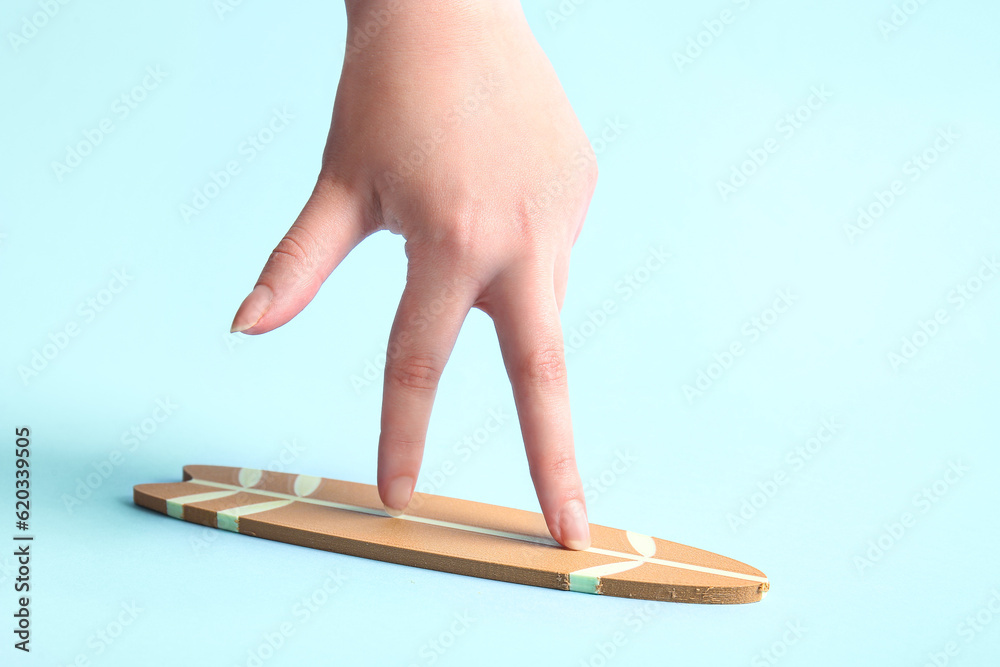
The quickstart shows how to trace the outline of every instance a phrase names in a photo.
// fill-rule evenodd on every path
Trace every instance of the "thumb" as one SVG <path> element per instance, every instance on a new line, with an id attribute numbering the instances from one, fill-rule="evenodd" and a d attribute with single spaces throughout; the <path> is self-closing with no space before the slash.
<path id="1" fill-rule="evenodd" d="M 230 331 L 257 335 L 272 330 L 288 322 L 310 302 L 323 282 L 345 257 L 366 235 L 362 209 L 353 195 L 343 186 L 324 179 L 318 183 L 297 219 L 272 252 L 253 290 L 244 300 L 236 314 Z"/>

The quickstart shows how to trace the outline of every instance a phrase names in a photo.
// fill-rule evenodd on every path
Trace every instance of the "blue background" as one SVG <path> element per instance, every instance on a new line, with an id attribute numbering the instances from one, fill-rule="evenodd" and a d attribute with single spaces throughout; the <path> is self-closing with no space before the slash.
<path id="1" fill-rule="evenodd" d="M 0 169 L 0 309 L 2 316 L 3 497 L 12 504 L 13 428 L 28 424 L 33 432 L 33 651 L 28 657 L 11 648 L 13 558 L 0 556 L 3 664 L 248 665 L 263 651 L 264 664 L 552 664 L 923 664 L 955 643 L 948 664 L 984 665 L 1000 654 L 996 425 L 1000 280 L 976 275 L 1000 249 L 998 4 L 979 0 L 925 3 L 892 32 L 889 0 L 708 2 L 526 2 L 526 12 L 599 155 L 601 179 L 575 252 L 564 313 L 579 469 L 587 482 L 590 519 L 721 553 L 757 566 L 771 578 L 772 591 L 761 604 L 727 607 L 656 604 L 559 592 L 378 563 L 202 529 L 133 507 L 133 484 L 177 480 L 188 462 L 261 467 L 374 483 L 380 405 L 380 358 L 404 281 L 402 238 L 379 233 L 354 250 L 300 317 L 272 333 L 251 339 L 227 334 L 235 310 L 311 190 L 328 128 L 347 28 L 339 2 L 243 3 L 222 14 L 210 3 L 70 2 L 31 33 L 39 3 L 21 0 L 6 4 L 0 50 L 4 146 Z M 516 421 L 511 419 L 466 460 L 454 445 L 513 404 L 490 320 L 475 310 L 467 321 L 440 386 L 419 485 L 441 494 L 537 511 Z M 180 211 L 232 159 L 242 170 L 187 222 Z M 778 149 L 727 197 L 718 186 L 771 137 Z M 104 119 L 114 128 L 67 174 L 52 167 Z M 294 117 L 252 160 L 240 148 L 278 109 Z M 897 179 L 903 193 L 861 234 L 847 227 Z M 166 74 L 125 116 L 115 101 L 141 83 L 149 66 Z M 321 590 L 332 569 L 344 582 L 307 616 L 297 604 Z M 658 271 L 643 270 L 652 246 L 672 255 Z M 783 290 L 794 303 L 775 319 L 767 310 Z M 927 151 L 934 162 L 913 181 L 913 159 Z M 790 136 L 779 123 L 797 110 L 806 117 Z M 836 425 L 834 437 L 810 443 L 826 419 Z M 595 141 L 610 122 L 624 128 L 610 143 Z M 935 156 L 934 139 L 948 128 L 956 138 Z M 264 647 L 283 628 L 292 628 L 273 655 Z M 814 86 L 831 96 L 804 112 Z M 628 297 L 619 284 L 629 277 L 642 286 Z M 724 353 L 737 341 L 744 353 L 728 362 Z M 702 394 L 684 394 L 703 371 Z M 108 473 L 88 489 L 87 475 Z"/>

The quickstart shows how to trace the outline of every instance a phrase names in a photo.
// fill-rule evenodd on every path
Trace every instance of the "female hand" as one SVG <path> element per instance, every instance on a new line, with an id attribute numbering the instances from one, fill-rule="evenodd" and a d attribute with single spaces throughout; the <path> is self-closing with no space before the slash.
<path id="1" fill-rule="evenodd" d="M 401 513 L 410 501 L 421 462 L 427 428 L 438 381 L 468 310 L 478 307 L 493 319 L 513 392 L 532 477 L 552 537 L 570 549 L 585 549 L 591 544 L 582 486 L 575 462 L 565 360 L 559 314 L 565 292 L 571 248 L 580 232 L 597 178 L 594 154 L 551 66 L 532 35 L 518 3 L 513 0 L 348 0 L 348 46 L 318 181 L 304 209 L 269 258 L 254 288 L 237 311 L 232 330 L 259 335 L 290 321 L 313 297 L 324 280 L 363 238 L 382 228 L 403 235 L 408 263 L 406 283 L 390 335 L 385 373 L 378 461 L 378 490 L 388 511 Z"/>

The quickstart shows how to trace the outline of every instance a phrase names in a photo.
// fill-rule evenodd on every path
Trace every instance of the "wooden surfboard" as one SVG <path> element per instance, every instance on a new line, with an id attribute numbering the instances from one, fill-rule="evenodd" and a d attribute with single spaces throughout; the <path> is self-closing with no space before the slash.
<path id="1" fill-rule="evenodd" d="M 392 517 L 385 512 L 375 486 L 314 477 L 242 468 L 191 465 L 184 467 L 184 482 L 135 485 L 135 504 L 190 522 L 272 540 L 350 555 L 440 571 L 563 590 L 631 598 L 692 603 L 734 604 L 760 601 L 770 587 L 764 573 L 741 562 L 698 549 L 636 533 L 591 524 L 592 547 L 582 552 L 565 549 L 550 537 L 542 514 L 416 492 L 404 516 Z"/>

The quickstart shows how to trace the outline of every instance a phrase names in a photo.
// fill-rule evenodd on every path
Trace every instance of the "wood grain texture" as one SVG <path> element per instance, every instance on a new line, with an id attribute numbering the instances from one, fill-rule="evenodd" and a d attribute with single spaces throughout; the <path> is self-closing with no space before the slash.
<path id="1" fill-rule="evenodd" d="M 183 482 L 137 485 L 134 489 L 135 504 L 194 523 L 231 530 L 242 534 L 360 557 L 453 573 L 550 588 L 632 598 L 678 602 L 728 604 L 760 601 L 770 586 L 764 574 L 749 565 L 706 551 L 618 529 L 591 524 L 592 547 L 584 552 L 561 548 L 549 535 L 542 514 L 416 492 L 406 515 L 396 518 L 386 515 L 375 486 L 285 473 L 213 466 L 185 466 Z"/>

